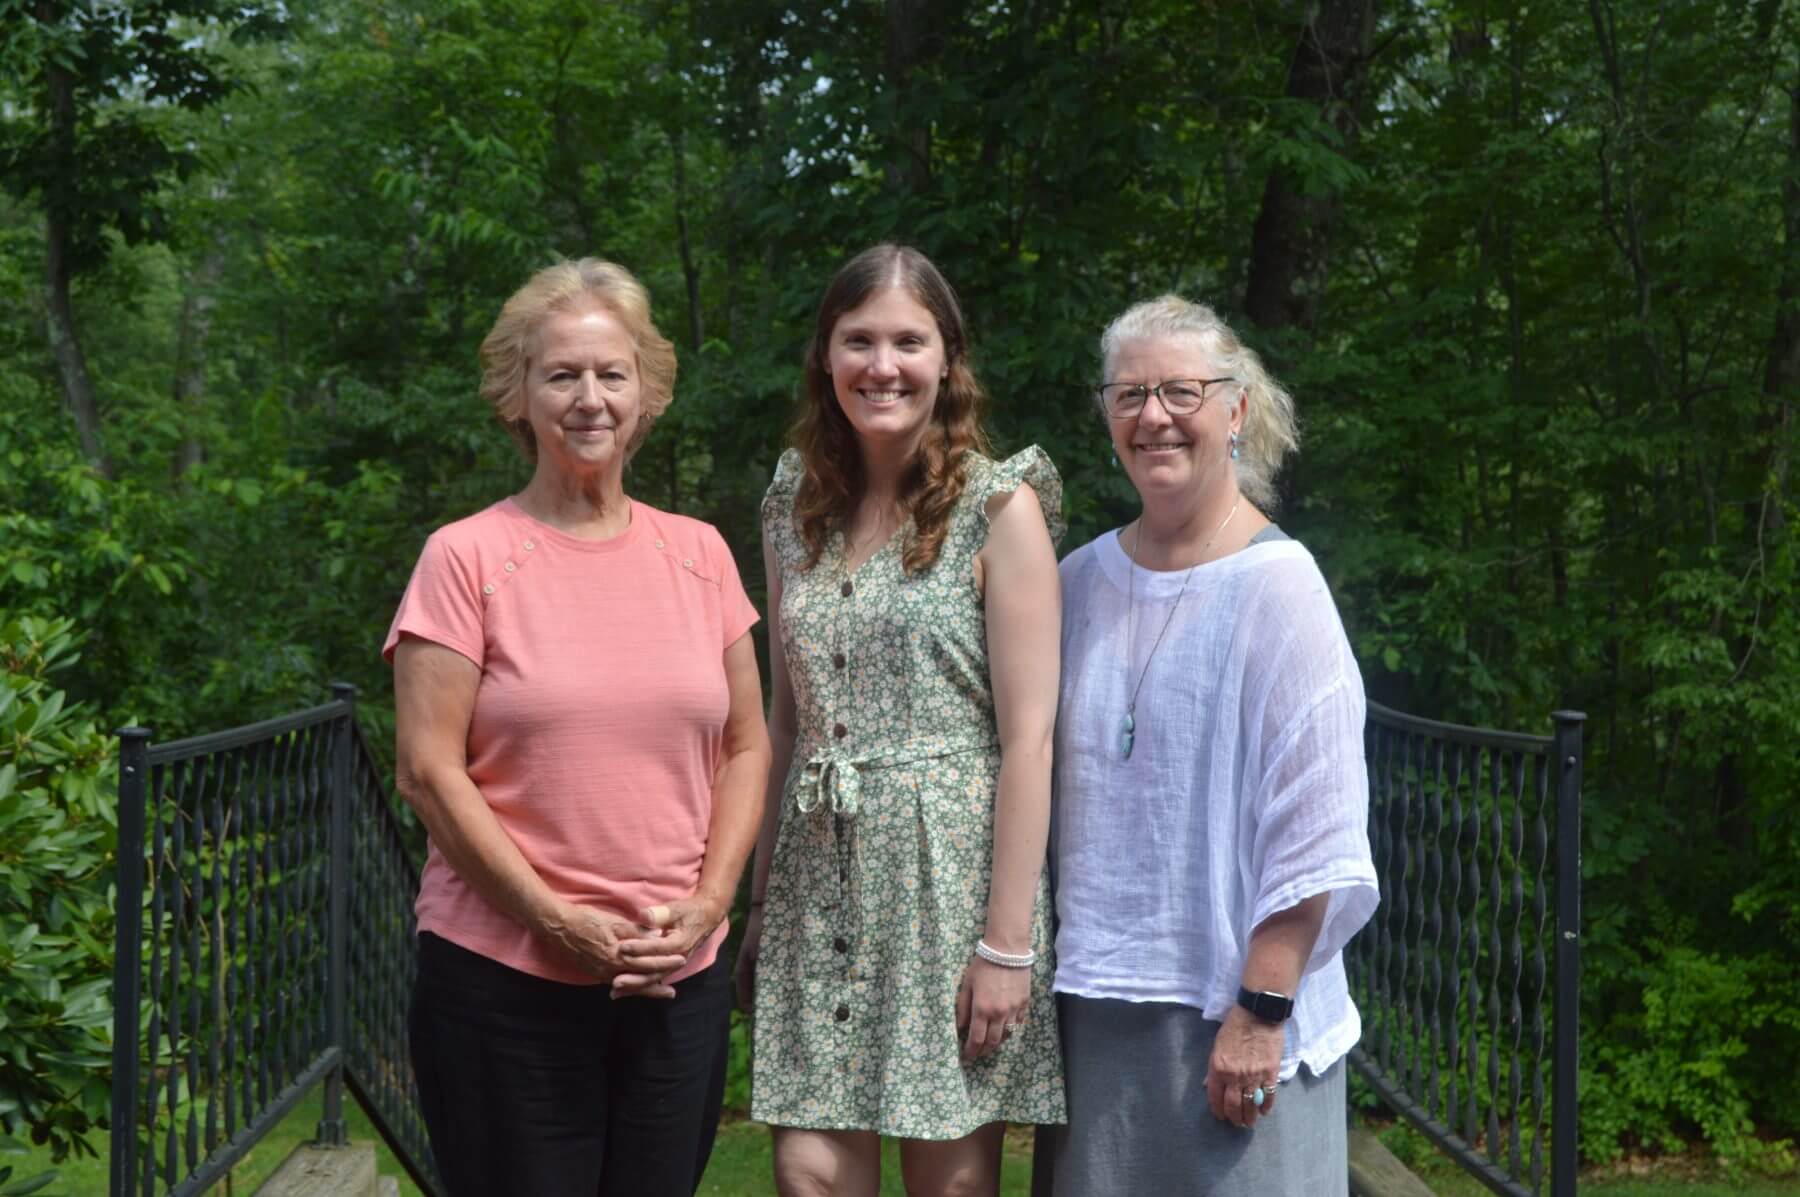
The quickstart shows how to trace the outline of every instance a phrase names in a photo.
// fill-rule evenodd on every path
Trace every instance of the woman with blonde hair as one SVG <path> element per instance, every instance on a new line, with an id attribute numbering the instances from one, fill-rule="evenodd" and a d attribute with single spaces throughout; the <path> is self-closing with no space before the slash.
<path id="1" fill-rule="evenodd" d="M 1132 306 L 1104 332 L 1097 402 L 1117 458 L 1142 502 L 1139 518 L 1075 551 L 1062 563 L 1063 667 L 1056 747 L 1057 978 L 1068 1081 L 1069 1123 L 1054 1152 L 1055 1194 L 1344 1194 L 1347 1184 L 1344 1057 L 1361 1029 L 1347 990 L 1340 949 L 1373 912 L 1378 896 L 1366 832 L 1367 782 L 1362 753 L 1364 701 L 1359 672 L 1325 582 L 1309 553 L 1269 521 L 1275 472 L 1296 442 L 1292 400 L 1213 310 L 1171 295 Z"/>
<path id="2" fill-rule="evenodd" d="M 450 1195 L 689 1197 L 703 1174 L 721 1109 L 731 984 L 718 955 L 730 902 L 759 826 L 770 755 L 750 627 L 756 619 L 726 545 L 711 526 L 649 507 L 624 493 L 624 469 L 672 398 L 676 356 L 652 323 L 645 289 L 619 265 L 585 258 L 543 269 L 506 303 L 482 347 L 482 393 L 534 467 L 520 493 L 437 530 L 427 541 L 383 648 L 395 668 L 398 786 L 426 826 L 431 845 L 417 900 L 419 967 L 410 1018 L 411 1055 L 434 1157 Z"/>
<path id="3" fill-rule="evenodd" d="M 776 792 L 758 847 L 739 986 L 755 993 L 753 1116 L 774 1125 L 776 1186 L 782 1194 L 870 1197 L 879 1189 L 879 1135 L 898 1136 L 905 1185 L 911 1194 L 996 1193 L 1004 1121 L 1060 1122 L 1063 1084 L 1053 1010 L 1045 855 L 1057 671 L 1058 597 L 1053 539 L 1060 534 L 1060 478 L 1035 446 L 999 463 L 985 456 L 981 390 L 970 365 L 967 333 L 955 294 L 930 260 L 906 246 L 879 245 L 851 259 L 827 287 L 807 356 L 797 447 L 783 454 L 764 502 L 764 553 L 770 587 L 773 771 Z"/>

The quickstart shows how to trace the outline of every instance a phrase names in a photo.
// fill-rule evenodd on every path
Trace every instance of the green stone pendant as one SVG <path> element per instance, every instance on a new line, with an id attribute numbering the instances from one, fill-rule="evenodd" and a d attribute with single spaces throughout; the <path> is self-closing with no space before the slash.
<path id="1" fill-rule="evenodd" d="M 1123 718 L 1120 729 L 1120 746 L 1122 759 L 1129 759 L 1132 753 L 1134 742 L 1135 721 L 1132 713 L 1128 711 Z"/>

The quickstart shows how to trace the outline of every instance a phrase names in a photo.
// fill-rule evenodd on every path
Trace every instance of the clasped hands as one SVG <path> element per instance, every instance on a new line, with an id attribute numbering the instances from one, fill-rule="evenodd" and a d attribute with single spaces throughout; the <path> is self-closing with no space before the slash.
<path id="1" fill-rule="evenodd" d="M 610 984 L 613 999 L 633 996 L 672 999 L 676 989 L 665 979 L 685 965 L 692 952 L 713 932 L 724 913 L 698 896 L 643 908 L 636 923 L 607 911 L 564 903 L 541 932 L 582 970 Z"/>

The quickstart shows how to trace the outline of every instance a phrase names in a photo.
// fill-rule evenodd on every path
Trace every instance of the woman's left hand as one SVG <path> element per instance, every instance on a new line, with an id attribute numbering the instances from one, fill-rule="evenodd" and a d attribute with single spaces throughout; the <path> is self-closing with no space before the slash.
<path id="1" fill-rule="evenodd" d="M 1217 1034 L 1209 1062 L 1206 1084 L 1209 1106 L 1214 1117 L 1246 1129 L 1273 1113 L 1285 1036 L 1285 1024 L 1267 1024 L 1238 1005 L 1231 1006 Z M 1260 1107 L 1255 1104 L 1253 1094 L 1260 1087 L 1265 1097 Z"/>
<path id="2" fill-rule="evenodd" d="M 723 915 L 697 897 L 645 908 L 641 913 L 641 925 L 649 933 L 621 941 L 620 954 L 628 960 L 635 957 L 680 956 L 684 962 L 718 925 Z M 617 998 L 636 996 L 674 998 L 675 990 L 665 979 L 670 973 L 625 972 L 616 976 L 612 983 L 612 997 Z"/>
<path id="3" fill-rule="evenodd" d="M 1032 969 L 1002 967 L 972 955 L 960 983 L 956 1003 L 957 1029 L 963 1041 L 962 1059 L 966 1062 L 996 1051 L 1012 1031 L 1025 1023 L 1029 1009 Z"/>

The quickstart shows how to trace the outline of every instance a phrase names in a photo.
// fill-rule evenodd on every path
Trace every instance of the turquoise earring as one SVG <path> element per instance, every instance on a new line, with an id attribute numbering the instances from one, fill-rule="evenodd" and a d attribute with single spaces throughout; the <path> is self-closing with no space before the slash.
<path id="1" fill-rule="evenodd" d="M 1240 455 L 1238 434 L 1234 431 L 1229 434 L 1230 458 L 1235 461 L 1239 459 Z"/>

